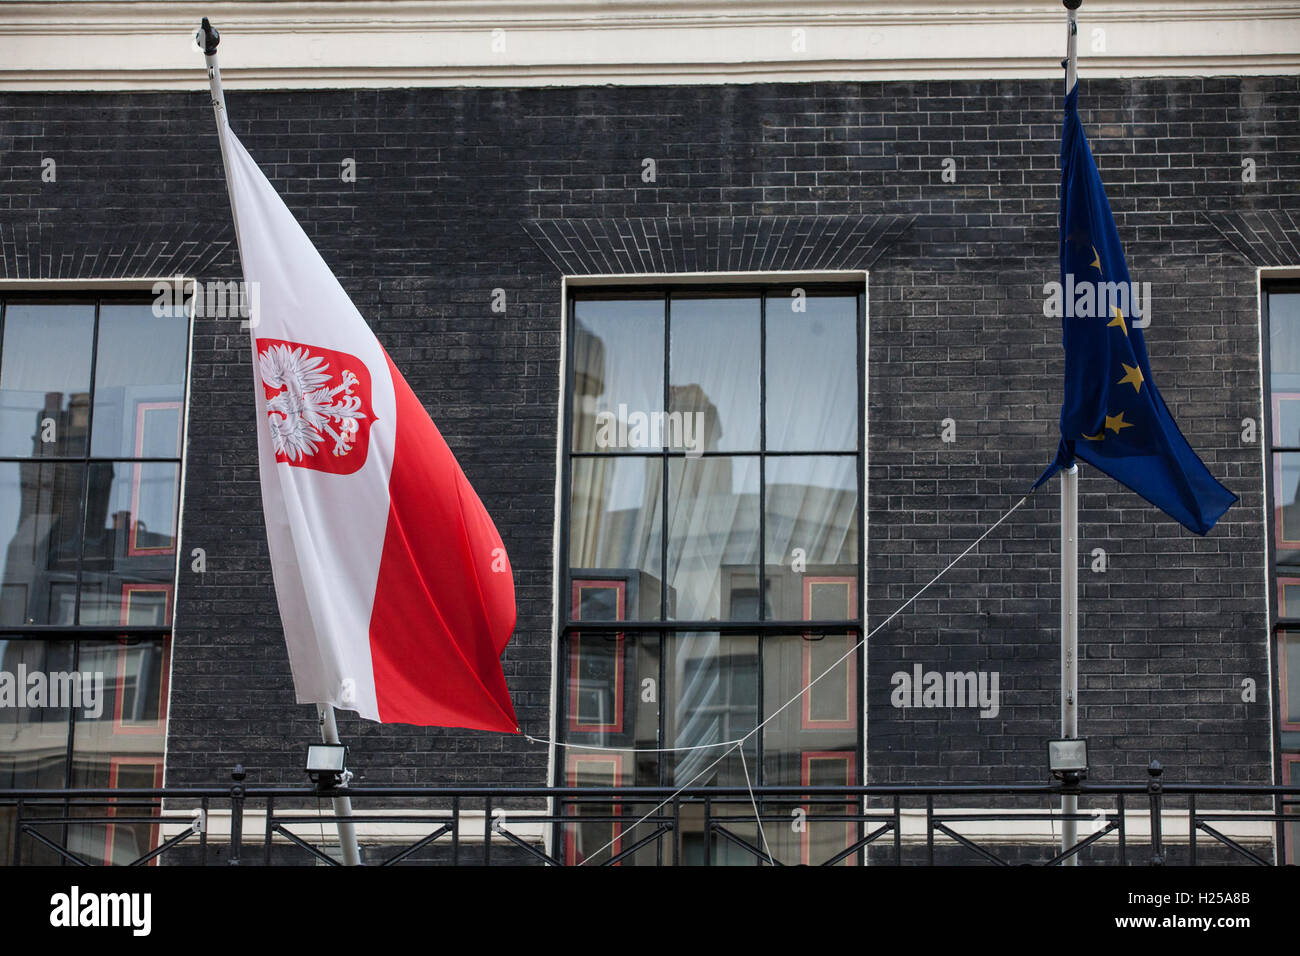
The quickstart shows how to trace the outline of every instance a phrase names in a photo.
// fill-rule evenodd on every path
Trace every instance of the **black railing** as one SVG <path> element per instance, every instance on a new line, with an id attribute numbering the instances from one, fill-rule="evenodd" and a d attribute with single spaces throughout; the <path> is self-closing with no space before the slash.
<path id="1" fill-rule="evenodd" d="M 1146 783 L 1127 785 L 934 785 L 741 787 L 495 788 L 352 787 L 347 790 L 246 786 L 241 771 L 227 788 L 0 790 L 0 863 L 88 865 L 339 863 L 330 797 L 348 795 L 366 864 L 534 865 L 885 865 L 962 863 L 1059 865 L 1074 857 L 1085 864 L 1293 864 L 1300 827 L 1300 786 L 1168 784 L 1154 762 Z M 1064 821 L 1076 822 L 1075 845 L 1061 848 L 1060 831 Z M 1067 817 L 1060 810 L 1061 796 L 1076 796 L 1078 809 Z"/>

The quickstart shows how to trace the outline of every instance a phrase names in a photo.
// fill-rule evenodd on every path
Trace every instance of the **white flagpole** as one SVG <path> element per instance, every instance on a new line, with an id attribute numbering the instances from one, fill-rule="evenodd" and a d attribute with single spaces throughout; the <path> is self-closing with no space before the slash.
<path id="1" fill-rule="evenodd" d="M 333 806 L 337 822 L 337 827 L 344 865 L 355 866 L 360 864 L 359 848 L 352 817 L 350 798 L 346 796 L 332 798 Z M 330 744 L 340 744 L 334 710 L 331 704 L 317 704 L 321 724 L 322 742 Z M 346 780 L 342 785 L 346 787 Z"/>
<path id="2" fill-rule="evenodd" d="M 199 31 L 211 87 L 212 103 L 219 133 L 228 122 L 216 53 L 220 35 L 204 16 Z M 333 806 L 344 864 L 350 866 L 360 865 L 359 847 L 352 818 L 352 810 L 349 796 L 332 797 Z M 340 744 L 333 707 L 328 704 L 318 704 L 318 717 L 321 727 L 322 743 Z M 221 153 L 232 216 L 238 233 L 237 213 L 231 187 L 230 172 L 224 137 L 219 135 Z"/>
<path id="3" fill-rule="evenodd" d="M 1061 737 L 1067 739 L 1077 738 L 1078 734 L 1078 468 L 1077 463 L 1061 471 Z M 1077 80 L 1077 9 L 1083 0 L 1062 0 L 1067 12 L 1066 94 L 1073 89 Z M 1077 842 L 1077 821 L 1072 818 L 1077 812 L 1077 795 L 1062 796 L 1062 812 L 1061 851 L 1065 852 Z M 1077 854 L 1062 862 L 1067 866 L 1078 866 Z"/>

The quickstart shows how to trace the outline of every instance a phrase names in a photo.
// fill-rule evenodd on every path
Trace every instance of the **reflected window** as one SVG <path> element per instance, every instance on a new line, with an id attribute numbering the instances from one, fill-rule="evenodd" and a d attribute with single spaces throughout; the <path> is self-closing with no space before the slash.
<path id="1" fill-rule="evenodd" d="M 178 520 L 189 326 L 185 315 L 155 314 L 152 297 L 123 295 L 73 300 L 0 299 L 0 672 L 42 680 L 46 693 L 27 696 L 19 707 L 0 708 L 0 787 L 158 787 L 162 782 L 174 584 L 177 570 Z M 39 831 L 84 860 L 129 863 L 157 844 L 158 826 L 147 824 L 57 822 Z M 18 848 L 24 863 L 60 863 L 54 852 L 28 833 Z M 12 861 L 15 837 L 12 816 L 0 808 L 0 863 Z M 98 816 L 116 816 L 111 805 Z"/>
<path id="2" fill-rule="evenodd" d="M 581 291 L 570 304 L 562 529 L 568 558 L 562 594 L 559 682 L 561 746 L 556 783 L 571 786 L 854 786 L 861 780 L 861 534 L 863 387 L 863 299 L 848 287 L 690 288 L 662 292 L 622 289 Z M 570 861 L 757 863 L 744 844 L 758 841 L 748 805 L 712 834 L 699 805 L 685 807 L 673 840 L 625 834 L 624 814 L 588 799 L 565 809 L 558 842 Z M 819 822 L 815 817 L 845 812 L 843 799 L 814 810 L 809 827 L 789 839 L 768 833 L 773 853 L 789 864 L 829 859 L 857 839 L 857 825 Z M 788 800 L 776 811 L 787 817 L 804 804 Z M 745 742 L 725 756 L 727 744 Z"/>

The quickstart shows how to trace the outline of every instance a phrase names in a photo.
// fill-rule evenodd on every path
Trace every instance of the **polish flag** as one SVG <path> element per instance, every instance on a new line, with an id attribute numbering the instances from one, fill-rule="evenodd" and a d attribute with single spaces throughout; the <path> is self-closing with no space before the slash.
<path id="1" fill-rule="evenodd" d="M 245 281 L 249 284 L 261 490 L 277 597 L 299 703 L 327 703 L 375 721 L 518 732 L 518 725 L 499 661 L 517 622 L 512 571 L 498 531 L 432 420 L 284 203 L 225 122 L 219 124 Z"/>

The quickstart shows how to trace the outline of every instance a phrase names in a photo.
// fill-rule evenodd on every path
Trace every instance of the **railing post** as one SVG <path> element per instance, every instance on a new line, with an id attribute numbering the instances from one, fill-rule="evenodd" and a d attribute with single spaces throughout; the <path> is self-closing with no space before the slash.
<path id="1" fill-rule="evenodd" d="M 712 865 L 712 835 L 713 831 L 712 824 L 712 801 L 707 795 L 704 799 L 704 828 L 703 851 L 703 863 L 706 867 Z"/>
<path id="2" fill-rule="evenodd" d="M 680 866 L 680 861 L 681 829 L 680 824 L 680 796 L 674 795 L 672 802 L 672 860 L 673 866 Z"/>
<path id="3" fill-rule="evenodd" d="M 902 844 L 901 829 L 901 796 L 895 794 L 893 804 L 893 816 L 894 830 L 893 837 L 895 865 L 902 866 L 902 859 L 901 848 Z"/>
<path id="4" fill-rule="evenodd" d="M 266 819 L 264 841 L 264 865 L 268 867 L 272 865 L 272 850 L 274 826 L 274 796 L 268 796 L 266 802 Z"/>
<path id="5" fill-rule="evenodd" d="M 490 866 L 491 846 L 493 829 L 492 812 L 492 797 L 485 797 L 484 810 L 485 817 L 484 828 L 484 866 Z"/>
<path id="6" fill-rule="evenodd" d="M 1196 815 L 1196 795 L 1193 793 L 1189 795 L 1189 866 L 1197 866 L 1197 838 Z"/>
<path id="7" fill-rule="evenodd" d="M 929 866 L 934 866 L 934 822 L 933 815 L 934 809 L 933 794 L 927 794 L 926 801 L 927 850 L 927 858 Z"/>
<path id="8" fill-rule="evenodd" d="M 243 812 L 245 793 L 243 782 L 246 777 L 246 773 L 242 764 L 237 764 L 231 774 L 233 783 L 230 789 L 231 805 L 231 837 L 229 865 L 236 866 L 240 865 L 242 834 Z"/>
<path id="9" fill-rule="evenodd" d="M 1126 843 L 1127 836 L 1126 825 L 1126 807 L 1124 794 L 1120 793 L 1117 797 L 1118 823 L 1119 853 L 1119 865 L 1123 866 L 1127 865 Z"/>
<path id="10" fill-rule="evenodd" d="M 1151 866 L 1164 866 L 1162 839 L 1162 820 L 1161 816 L 1162 790 L 1161 776 L 1164 770 L 1158 760 L 1152 760 L 1148 767 L 1149 781 L 1147 786 L 1150 802 L 1150 824 L 1152 847 L 1152 855 Z"/>
<path id="11" fill-rule="evenodd" d="M 16 803 L 14 834 L 14 843 L 12 853 L 12 864 L 15 868 L 21 865 L 21 844 L 23 832 L 23 802 L 20 798 Z"/>
<path id="12" fill-rule="evenodd" d="M 200 801 L 200 804 L 203 821 L 203 827 L 199 834 L 200 840 L 200 866 L 207 866 L 207 839 L 210 821 L 210 802 L 208 796 L 203 796 Z"/>
<path id="13" fill-rule="evenodd" d="M 460 819 L 460 798 L 458 794 L 452 797 L 451 815 L 452 831 L 451 835 L 452 851 L 452 866 L 455 867 L 459 865 L 459 841 Z"/>

